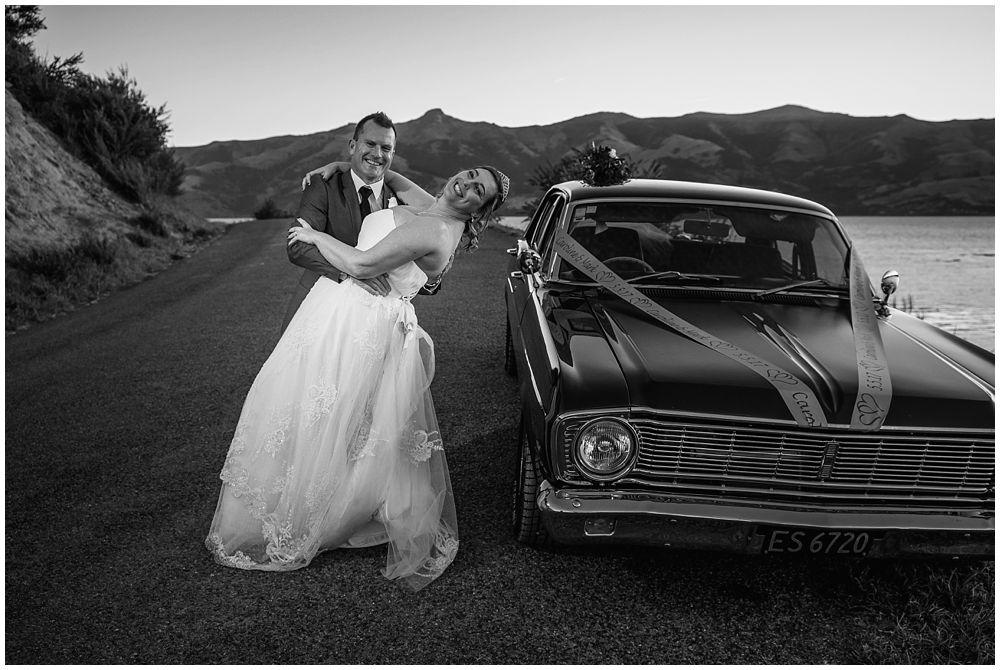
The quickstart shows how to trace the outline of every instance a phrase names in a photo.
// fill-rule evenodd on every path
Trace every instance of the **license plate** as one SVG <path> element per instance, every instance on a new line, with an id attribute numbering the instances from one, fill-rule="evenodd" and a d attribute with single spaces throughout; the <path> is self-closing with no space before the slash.
<path id="1" fill-rule="evenodd" d="M 763 527 L 756 530 L 762 537 L 761 551 L 765 554 L 853 555 L 851 556 L 865 556 L 881 534 L 869 531 L 816 529 L 801 529 L 782 527 Z"/>

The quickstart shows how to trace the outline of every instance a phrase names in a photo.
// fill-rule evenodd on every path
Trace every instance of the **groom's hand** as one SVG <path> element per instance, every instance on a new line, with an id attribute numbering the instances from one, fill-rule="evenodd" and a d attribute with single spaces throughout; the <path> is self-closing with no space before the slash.
<path id="1" fill-rule="evenodd" d="M 365 279 L 353 278 L 359 285 L 371 294 L 381 297 L 386 296 L 390 290 L 387 274 L 383 274 L 373 278 Z M 343 280 L 347 275 L 342 275 Z"/>

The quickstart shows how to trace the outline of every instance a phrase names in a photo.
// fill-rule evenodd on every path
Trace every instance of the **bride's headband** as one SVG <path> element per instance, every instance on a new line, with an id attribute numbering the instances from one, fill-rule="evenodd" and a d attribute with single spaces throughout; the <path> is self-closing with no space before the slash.
<path id="1" fill-rule="evenodd" d="M 489 171 L 496 180 L 498 188 L 497 198 L 493 206 L 494 210 L 500 207 L 504 202 L 508 195 L 510 187 L 510 180 L 508 176 L 491 166 L 483 165 L 476 168 Z"/>

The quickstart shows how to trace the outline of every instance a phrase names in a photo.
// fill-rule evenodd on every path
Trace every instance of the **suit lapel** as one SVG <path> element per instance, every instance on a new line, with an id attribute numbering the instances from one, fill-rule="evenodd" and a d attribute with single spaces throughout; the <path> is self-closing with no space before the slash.
<path id="1" fill-rule="evenodd" d="M 383 182 L 383 186 L 381 196 L 381 203 L 380 205 L 381 209 L 386 209 L 389 205 L 389 199 L 395 197 L 395 193 L 394 193 L 389 189 L 388 185 Z"/>
<path id="2" fill-rule="evenodd" d="M 351 225 L 356 235 L 360 230 L 362 222 L 358 197 L 350 172 L 337 173 L 340 180 L 340 188 Z"/>

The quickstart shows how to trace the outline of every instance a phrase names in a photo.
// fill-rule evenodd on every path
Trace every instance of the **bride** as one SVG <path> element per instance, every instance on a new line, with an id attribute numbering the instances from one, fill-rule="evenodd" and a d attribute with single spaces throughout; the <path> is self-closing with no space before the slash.
<path id="1" fill-rule="evenodd" d="M 436 200 L 421 191 L 429 206 L 384 208 L 365 217 L 356 249 L 312 228 L 302 219 L 288 231 L 288 240 L 313 244 L 333 266 L 360 280 L 387 273 L 391 291 L 384 297 L 370 294 L 359 282 L 318 279 L 249 389 L 220 477 L 223 485 L 206 544 L 219 564 L 245 569 L 287 571 L 304 567 L 322 550 L 389 543 L 384 575 L 417 591 L 441 574 L 457 555 L 458 537 L 450 479 L 429 388 L 434 372 L 433 343 L 417 322 L 410 300 L 430 277 L 439 282 L 463 236 L 472 249 L 494 210 L 505 201 L 510 180 L 493 167 L 482 166 L 454 175 Z"/>

